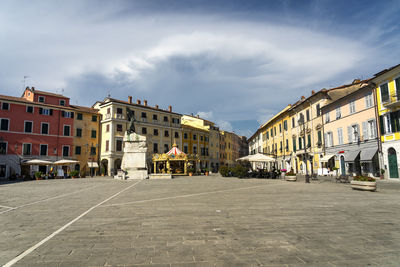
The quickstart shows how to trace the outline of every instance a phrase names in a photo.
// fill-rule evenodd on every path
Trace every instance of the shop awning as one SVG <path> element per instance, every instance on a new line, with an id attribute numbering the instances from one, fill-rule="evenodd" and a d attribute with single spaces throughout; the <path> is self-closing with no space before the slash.
<path id="1" fill-rule="evenodd" d="M 325 156 L 321 157 L 320 162 L 326 163 L 327 162 L 335 155 L 331 154 L 326 154 Z"/>
<path id="2" fill-rule="evenodd" d="M 98 168 L 99 167 L 97 162 L 88 162 L 88 167 L 91 168 Z"/>
<path id="3" fill-rule="evenodd" d="M 370 149 L 366 149 L 362 150 L 360 156 L 360 160 L 361 162 L 372 161 L 373 158 L 377 152 L 378 149 L 376 148 L 368 148 Z"/>
<path id="4" fill-rule="evenodd" d="M 360 153 L 360 151 L 349 151 L 344 154 L 345 160 L 345 162 L 354 162 L 357 157 Z"/>

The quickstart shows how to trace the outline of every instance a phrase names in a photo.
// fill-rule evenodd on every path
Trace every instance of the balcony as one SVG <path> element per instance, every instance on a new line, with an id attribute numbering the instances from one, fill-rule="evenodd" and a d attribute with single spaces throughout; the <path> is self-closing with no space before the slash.
<path id="1" fill-rule="evenodd" d="M 126 117 L 122 114 L 117 114 L 119 113 L 115 114 L 115 118 L 118 119 L 124 120 L 125 118 Z"/>
<path id="2" fill-rule="evenodd" d="M 388 108 L 395 108 L 400 107 L 400 94 L 395 93 L 390 95 L 389 95 L 387 99 L 383 99 L 382 97 L 382 102 L 383 106 L 387 107 Z"/>

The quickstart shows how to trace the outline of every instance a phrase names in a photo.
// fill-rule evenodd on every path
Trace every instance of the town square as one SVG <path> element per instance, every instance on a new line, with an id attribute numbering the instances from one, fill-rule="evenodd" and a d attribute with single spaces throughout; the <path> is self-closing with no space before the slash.
<path id="1" fill-rule="evenodd" d="M 400 39 L 400 4 L 398 0 L 379 1 L 259 0 L 93 0 L 49 1 L 3 0 L 0 4 L 0 266 L 355 266 L 400 266 L 400 260 Z"/>

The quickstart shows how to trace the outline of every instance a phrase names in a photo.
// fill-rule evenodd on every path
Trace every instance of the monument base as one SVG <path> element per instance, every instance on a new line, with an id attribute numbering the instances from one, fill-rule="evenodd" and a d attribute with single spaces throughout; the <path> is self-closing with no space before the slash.
<path id="1" fill-rule="evenodd" d="M 134 180 L 133 179 L 148 179 L 148 173 L 146 163 L 146 154 L 147 150 L 146 137 L 139 135 L 135 133 L 129 134 L 126 133 L 124 137 L 124 154 L 122 160 L 121 166 L 122 170 L 126 172 L 122 179 Z"/>

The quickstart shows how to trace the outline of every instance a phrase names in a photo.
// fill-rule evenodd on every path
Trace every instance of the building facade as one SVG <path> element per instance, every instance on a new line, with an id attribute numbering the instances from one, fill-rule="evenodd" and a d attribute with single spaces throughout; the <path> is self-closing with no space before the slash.
<path id="1" fill-rule="evenodd" d="M 377 111 L 379 118 L 379 137 L 380 135 L 383 162 L 382 167 L 385 171 L 385 177 L 395 180 L 399 180 L 399 168 L 400 164 L 399 160 L 400 156 L 399 151 L 400 153 L 400 64 L 391 68 L 382 71 L 374 75 L 372 81 L 376 87 Z"/>
<path id="2" fill-rule="evenodd" d="M 135 125 L 135 131 L 139 134 L 146 136 L 147 140 L 147 164 L 148 168 L 152 173 L 154 166 L 151 161 L 153 153 L 165 153 L 169 151 L 175 142 L 180 149 L 182 146 L 182 139 L 181 114 L 173 112 L 171 106 L 166 110 L 160 109 L 157 104 L 153 107 L 149 106 L 147 100 L 143 100 L 143 105 L 139 99 L 136 103 L 132 103 L 132 97 L 128 97 L 128 101 L 119 100 L 108 97 L 104 101 L 95 103 L 92 107 L 99 110 L 102 117 L 100 122 L 101 142 L 100 156 L 101 172 L 110 175 L 114 175 L 121 166 L 123 154 L 123 139 L 128 125 L 127 114 L 127 109 L 133 111 L 136 120 Z"/>
<path id="3" fill-rule="evenodd" d="M 322 112 L 324 120 L 325 155 L 321 160 L 324 169 L 331 170 L 335 167 L 339 169 L 340 174 L 358 175 L 363 174 L 371 176 L 379 177 L 379 155 L 378 151 L 379 143 L 377 128 L 376 114 L 375 89 L 373 85 L 367 81 L 350 85 L 357 88 L 350 93 L 323 107 Z"/>

